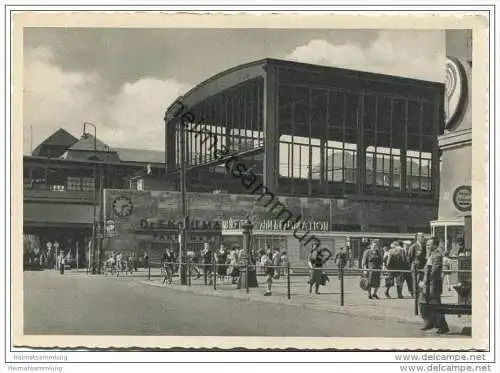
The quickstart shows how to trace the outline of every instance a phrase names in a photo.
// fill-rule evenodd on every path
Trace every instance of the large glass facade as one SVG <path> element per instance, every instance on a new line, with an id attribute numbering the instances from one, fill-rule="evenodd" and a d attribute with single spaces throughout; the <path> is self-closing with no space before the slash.
<path id="1" fill-rule="evenodd" d="M 407 194 L 424 195 L 436 191 L 433 179 L 433 153 L 436 147 L 436 108 L 434 103 L 384 94 L 366 92 L 356 93 L 334 89 L 322 89 L 282 84 L 279 89 L 279 192 L 283 194 L 332 195 L 347 193 L 378 194 Z"/>
<path id="2" fill-rule="evenodd" d="M 235 85 L 206 98 L 189 108 L 195 115 L 193 123 L 189 124 L 186 139 L 187 166 L 203 166 L 204 172 L 188 174 L 190 190 L 241 192 L 226 178 L 214 155 L 214 148 L 223 146 L 240 155 L 241 160 L 258 175 L 262 175 L 274 192 L 283 195 L 294 195 L 334 197 L 346 195 L 387 195 L 432 198 L 436 196 L 439 171 L 437 160 L 437 137 L 442 128 L 442 111 L 439 86 L 428 83 L 369 75 L 327 68 L 284 65 L 276 69 L 269 69 L 263 78 L 256 78 L 242 82 L 238 80 Z M 171 144 L 172 153 L 167 156 L 179 165 L 180 136 L 177 128 Z M 195 178 L 210 181 L 197 186 Z M 210 136 L 198 133 L 201 129 L 210 132 Z M 264 171 L 264 159 L 268 162 Z M 270 138 L 264 140 L 265 132 Z"/>
<path id="3" fill-rule="evenodd" d="M 187 130 L 185 139 L 187 166 L 201 165 L 216 161 L 214 149 L 220 149 L 224 146 L 232 153 L 263 149 L 264 144 L 263 121 L 263 84 L 262 79 L 254 79 L 224 91 L 201 102 L 188 110 L 193 113 L 193 123 L 187 123 Z M 180 133 L 176 130 L 176 163 L 179 164 L 180 146 Z M 254 155 L 249 155 L 250 160 L 257 160 Z"/>

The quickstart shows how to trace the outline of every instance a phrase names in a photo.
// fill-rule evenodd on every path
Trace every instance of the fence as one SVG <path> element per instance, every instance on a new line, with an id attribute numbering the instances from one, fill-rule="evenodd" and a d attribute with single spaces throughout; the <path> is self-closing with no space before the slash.
<path id="1" fill-rule="evenodd" d="M 259 265 L 233 266 L 226 264 L 211 264 L 183 263 L 186 267 L 187 286 L 209 286 L 216 290 L 244 289 L 248 294 L 252 287 L 248 281 L 250 272 L 254 271 L 260 284 L 266 283 L 265 278 L 266 274 L 264 268 Z M 382 280 L 392 273 L 399 274 L 408 282 L 405 286 L 409 287 L 410 277 L 412 286 L 414 303 L 413 308 L 415 316 L 419 314 L 419 302 L 420 284 L 423 278 L 424 270 L 419 270 L 416 266 L 411 270 L 399 270 L 373 269 L 365 270 L 357 268 L 325 268 L 320 270 L 329 277 L 333 276 L 338 278 L 339 291 L 338 296 L 340 306 L 344 306 L 346 302 L 346 296 L 355 292 L 364 292 L 359 287 L 359 280 L 364 272 L 380 273 L 381 281 L 381 288 L 385 287 Z M 291 300 L 295 290 L 299 289 L 305 285 L 305 279 L 309 279 L 311 268 L 303 266 L 287 266 L 265 266 L 275 270 L 276 276 L 272 282 L 273 288 L 284 289 L 287 299 Z M 144 277 L 149 280 L 158 279 L 167 279 L 167 274 L 160 262 L 149 262 L 149 267 L 129 275 L 140 277 Z M 461 279 L 470 279 L 471 270 L 462 270 L 453 268 L 449 270 L 443 270 L 443 286 L 451 288 L 450 278 Z M 179 263 L 171 263 L 172 270 L 170 279 L 174 283 L 179 280 Z M 454 285 L 459 284 L 458 280 Z M 120 275 L 119 271 L 116 275 Z"/>
<path id="2" fill-rule="evenodd" d="M 266 273 L 264 267 L 260 265 L 233 266 L 226 264 L 211 263 L 206 265 L 190 262 L 181 264 L 186 266 L 186 272 L 187 286 L 209 286 L 215 290 L 231 290 L 240 289 L 250 293 L 251 285 L 248 280 L 250 272 L 255 272 L 259 284 L 266 284 Z M 333 293 L 338 297 L 338 303 L 343 307 L 354 293 L 364 293 L 359 284 L 361 276 L 364 272 L 380 273 L 380 288 L 384 288 L 383 279 L 388 277 L 392 273 L 401 274 L 408 290 L 413 290 L 413 310 L 415 315 L 419 315 L 419 305 L 420 285 L 425 271 L 414 266 L 411 270 L 364 269 L 354 268 L 319 268 L 328 277 L 338 277 L 338 292 Z M 288 263 L 284 266 L 265 266 L 275 270 L 275 277 L 272 281 L 273 293 L 278 290 L 276 294 L 282 294 L 289 300 L 305 291 L 304 286 L 309 278 L 311 268 L 304 266 L 292 266 Z M 132 268 L 110 269 L 104 269 L 100 272 L 106 276 L 114 275 L 118 277 L 128 276 L 150 280 L 160 279 L 166 282 L 170 280 L 174 283 L 180 283 L 179 263 L 170 263 L 171 272 L 167 273 L 160 261 L 150 261 L 147 266 L 143 265 L 136 270 Z M 467 264 L 453 267 L 443 271 L 443 288 L 452 289 L 452 285 L 460 285 L 459 287 L 449 291 L 449 295 L 458 293 L 460 303 L 470 304 L 470 296 L 468 301 L 461 300 L 460 293 L 460 288 L 471 287 L 471 269 L 456 269 L 463 267 L 467 268 Z M 424 287 L 430 284 L 423 284 Z M 359 303 L 359 298 L 355 301 Z M 407 302 L 404 307 L 408 307 Z"/>

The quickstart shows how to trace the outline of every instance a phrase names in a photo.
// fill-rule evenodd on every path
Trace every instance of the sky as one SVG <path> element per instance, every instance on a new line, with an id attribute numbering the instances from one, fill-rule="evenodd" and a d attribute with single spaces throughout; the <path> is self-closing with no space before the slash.
<path id="1" fill-rule="evenodd" d="M 97 125 L 97 137 L 112 147 L 164 150 L 164 127 L 163 120 L 165 109 L 180 95 L 209 77 L 236 65 L 269 57 L 440 82 L 445 82 L 445 31 L 364 30 L 204 29 L 24 28 L 23 118 L 24 134 L 23 150 L 25 155 L 60 127 L 78 137 L 82 134 L 83 122 L 91 122 Z"/>

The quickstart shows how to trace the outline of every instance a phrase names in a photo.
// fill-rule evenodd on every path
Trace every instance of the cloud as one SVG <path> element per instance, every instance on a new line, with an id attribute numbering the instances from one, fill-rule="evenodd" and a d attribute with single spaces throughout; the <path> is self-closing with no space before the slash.
<path id="1" fill-rule="evenodd" d="M 445 44 L 444 33 L 440 31 L 380 31 L 377 38 L 367 47 L 351 42 L 340 44 L 332 44 L 320 39 L 312 40 L 307 44 L 298 47 L 285 57 L 285 59 L 308 63 L 393 75 L 440 82 L 444 82 L 445 72 Z"/>
<path id="2" fill-rule="evenodd" d="M 97 73 L 66 72 L 54 62 L 53 54 L 49 47 L 40 46 L 26 51 L 24 62 L 24 92 L 23 97 L 24 153 L 30 153 L 30 125 L 33 130 L 33 145 L 34 147 L 59 128 L 64 128 L 75 136 L 80 135 L 84 121 L 96 123 L 98 138 L 112 147 L 127 147 L 162 150 L 164 146 L 164 130 L 162 121 L 166 107 L 170 104 L 181 94 L 187 91 L 192 85 L 180 83 L 175 80 L 161 80 L 153 78 L 146 78 L 133 82 L 126 82 L 116 94 L 106 93 L 105 82 Z"/>

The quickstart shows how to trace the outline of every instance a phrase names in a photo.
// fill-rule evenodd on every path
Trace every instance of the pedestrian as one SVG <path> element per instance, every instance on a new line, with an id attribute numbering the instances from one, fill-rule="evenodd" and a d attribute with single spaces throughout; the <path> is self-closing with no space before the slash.
<path id="1" fill-rule="evenodd" d="M 384 283 L 386 288 L 385 295 L 388 298 L 390 298 L 390 288 L 395 285 L 394 284 L 394 279 L 391 273 L 391 272 L 385 272 L 383 273 L 384 277 Z M 382 264 L 382 270 L 387 271 L 387 262 L 389 258 L 389 248 L 390 247 L 384 246 L 382 251 L 383 255 Z"/>
<path id="2" fill-rule="evenodd" d="M 309 254 L 307 259 L 310 270 L 309 289 L 309 293 L 312 293 L 313 284 L 315 287 L 315 294 L 320 294 L 319 289 L 321 278 L 323 262 L 321 253 L 320 252 L 319 244 L 315 241 Z"/>
<path id="3" fill-rule="evenodd" d="M 61 251 L 59 255 L 59 262 L 60 274 L 63 275 L 65 270 L 65 259 L 63 251 Z"/>
<path id="4" fill-rule="evenodd" d="M 215 257 L 217 266 L 217 273 L 219 280 L 223 281 L 225 277 L 227 272 L 227 268 L 226 263 L 228 255 L 226 251 L 225 246 L 221 244 L 219 249 L 217 252 Z"/>
<path id="5" fill-rule="evenodd" d="M 409 249 L 409 254 L 411 263 L 411 267 L 412 273 L 415 269 L 418 271 L 417 278 L 417 284 L 421 282 L 423 278 L 423 270 L 426 264 L 427 258 L 427 251 L 425 245 L 425 238 L 423 233 L 417 233 L 415 236 L 415 240 L 412 244 Z"/>
<path id="6" fill-rule="evenodd" d="M 449 255 L 449 252 L 445 252 L 443 255 L 443 276 L 446 287 L 448 292 L 452 291 L 450 277 L 450 273 L 452 265 L 452 261 Z"/>
<path id="7" fill-rule="evenodd" d="M 274 271 L 274 279 L 279 279 L 281 274 L 280 266 L 281 262 L 281 253 L 279 248 L 275 248 L 271 258 Z"/>
<path id="8" fill-rule="evenodd" d="M 391 245 L 386 262 L 386 266 L 387 270 L 392 271 L 388 275 L 392 278 L 393 286 L 395 285 L 397 290 L 397 297 L 402 300 L 403 297 L 402 292 L 403 272 L 398 272 L 404 270 L 405 266 L 404 252 L 402 247 L 402 243 L 398 241 L 393 241 Z M 390 299 L 389 289 L 387 289 L 386 296 Z"/>
<path id="9" fill-rule="evenodd" d="M 380 283 L 382 264 L 383 257 L 381 255 L 377 241 L 372 241 L 369 247 L 364 251 L 362 259 L 362 268 L 367 271 L 368 277 L 368 299 L 379 299 L 377 293 Z"/>
<path id="10" fill-rule="evenodd" d="M 442 312 L 429 311 L 424 305 L 437 305 L 441 304 L 441 299 L 443 283 L 442 275 L 443 265 L 443 255 L 439 249 L 439 239 L 436 237 L 431 237 L 426 242 L 426 249 L 429 254 L 428 259 L 424 267 L 424 276 L 419 285 L 421 289 L 419 299 L 421 305 L 420 309 L 420 313 L 423 319 L 424 324 L 421 330 L 438 329 L 437 333 L 440 334 L 446 333 L 450 330 Z"/>
<path id="11" fill-rule="evenodd" d="M 281 255 L 280 267 L 281 266 L 283 268 L 287 268 L 289 263 L 288 254 L 287 256 L 287 251 L 283 251 Z"/>
<path id="12" fill-rule="evenodd" d="M 47 253 L 47 264 L 49 269 L 54 269 L 55 262 L 54 257 L 54 253 L 52 244 L 50 241 L 46 243 Z"/>
<path id="13" fill-rule="evenodd" d="M 210 247 L 208 242 L 205 242 L 204 245 L 202 252 L 203 267 L 205 279 L 205 284 L 208 280 L 208 285 L 212 285 L 213 281 L 212 276 L 212 267 L 214 258 L 213 257 L 214 255 Z"/>
<path id="14" fill-rule="evenodd" d="M 167 247 L 161 259 L 162 266 L 164 270 L 164 272 L 163 283 L 172 284 L 172 278 L 174 270 L 175 258 L 173 252 L 171 248 Z"/>
<path id="15" fill-rule="evenodd" d="M 411 270 L 411 261 L 410 257 L 409 248 L 411 244 L 411 241 L 407 240 L 402 243 L 404 259 L 402 279 L 402 285 L 406 284 L 410 297 L 414 298 L 413 279 L 413 274 Z"/>
<path id="16" fill-rule="evenodd" d="M 143 261 L 145 270 L 146 269 L 149 267 L 149 255 L 147 251 L 145 251 L 143 255 Z"/>
<path id="17" fill-rule="evenodd" d="M 118 252 L 116 258 L 117 273 L 117 277 L 119 276 L 120 272 L 123 272 L 124 270 L 124 263 L 123 254 L 120 252 Z"/>
<path id="18" fill-rule="evenodd" d="M 345 251 L 344 252 L 344 247 L 341 247 L 336 251 L 334 260 L 337 267 L 339 281 L 341 277 L 341 272 L 345 267 L 347 263 L 347 255 Z"/>
<path id="19" fill-rule="evenodd" d="M 231 277 L 232 283 L 232 284 L 236 284 L 238 283 L 239 273 L 239 269 L 238 265 L 239 261 L 238 251 L 239 247 L 235 244 L 231 249 L 231 250 L 228 257 L 228 263 L 229 265 L 227 271 L 228 275 Z"/>
<path id="20" fill-rule="evenodd" d="M 264 269 L 264 270 L 266 277 L 266 283 L 267 287 L 266 291 L 264 295 L 266 296 L 270 296 L 272 294 L 271 290 L 272 286 L 272 282 L 274 275 L 274 271 L 272 257 L 272 252 L 269 250 L 262 254 L 260 262 Z"/>
<path id="21" fill-rule="evenodd" d="M 127 258 L 127 273 L 130 273 L 130 275 L 133 275 L 134 267 L 134 260 L 133 253 L 129 253 L 128 257 Z"/>

